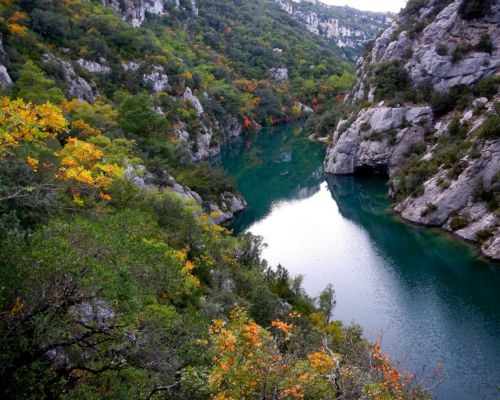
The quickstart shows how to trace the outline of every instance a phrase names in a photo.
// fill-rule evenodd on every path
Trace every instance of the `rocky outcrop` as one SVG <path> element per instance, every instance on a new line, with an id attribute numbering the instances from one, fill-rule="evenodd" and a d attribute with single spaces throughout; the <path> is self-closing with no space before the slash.
<path id="1" fill-rule="evenodd" d="M 143 23 L 148 13 L 157 15 L 161 15 L 165 14 L 165 5 L 164 7 L 165 0 L 100 0 L 103 5 L 109 6 L 122 16 L 125 21 L 129 22 L 132 26 L 137 27 Z"/>
<path id="2" fill-rule="evenodd" d="M 500 69 L 500 5 L 498 1 L 493 4 L 491 10 L 484 18 L 467 21 L 461 18 L 458 11 L 462 0 L 455 0 L 441 11 L 427 24 L 428 18 L 439 9 L 440 2 L 429 0 L 419 13 L 415 20 L 409 21 L 407 17 L 401 17 L 395 21 L 376 39 L 370 56 L 359 60 L 357 66 L 358 81 L 355 88 L 351 93 L 351 99 L 362 99 L 369 96 L 372 91 L 369 81 L 369 66 L 381 62 L 397 61 L 402 63 L 408 71 L 415 87 L 425 81 L 440 91 L 446 91 L 459 84 L 471 84 L 487 77 L 495 75 Z M 422 31 L 418 33 L 408 31 L 416 24 L 426 24 Z M 484 50 L 490 45 L 489 51 Z"/>
<path id="3" fill-rule="evenodd" d="M 136 71 L 139 69 L 140 65 L 138 62 L 133 61 L 129 61 L 127 62 L 123 62 L 121 65 L 124 71 Z"/>
<path id="4" fill-rule="evenodd" d="M 480 187 L 491 191 L 495 186 L 498 191 L 499 182 L 495 182 L 495 176 L 500 170 L 500 141 L 484 143 L 480 151 L 480 157 L 473 159 L 468 156 L 461 161 L 468 166 L 456 180 L 451 180 L 448 186 L 443 187 L 440 182 L 447 180 L 446 171 L 441 171 L 424 183 L 424 194 L 414 198 L 410 196 L 395 206 L 395 210 L 399 212 L 403 218 L 413 222 L 434 226 L 439 226 L 448 231 L 452 231 L 458 236 L 469 241 L 477 241 L 478 235 L 482 232 L 490 232 L 491 238 L 481 244 L 482 252 L 492 258 L 500 259 L 500 247 L 498 227 L 498 216 L 485 203 L 478 200 L 475 194 Z M 460 221 L 465 226 L 455 230 L 453 221 Z"/>
<path id="5" fill-rule="evenodd" d="M 168 83 L 168 77 L 165 72 L 164 67 L 160 65 L 152 65 L 149 72 L 143 75 L 143 80 L 146 85 L 151 87 L 151 88 L 155 93 L 162 92 L 167 87 Z"/>
<path id="6" fill-rule="evenodd" d="M 193 95 L 192 90 L 188 87 L 184 90 L 183 98 L 187 100 L 192 104 L 196 111 L 199 117 L 202 115 L 204 111 L 200 101 L 197 97 Z"/>
<path id="7" fill-rule="evenodd" d="M 275 0 L 282 9 L 299 21 L 305 24 L 306 28 L 314 34 L 322 36 L 335 42 L 338 47 L 346 49 L 355 50 L 359 55 L 363 47 L 364 42 L 375 37 L 378 31 L 386 26 L 392 18 L 391 14 L 373 13 L 360 11 L 347 7 L 328 6 L 319 1 L 313 0 Z"/>
<path id="8" fill-rule="evenodd" d="M 94 91 L 90 84 L 83 78 L 77 75 L 72 65 L 67 61 L 60 59 L 49 53 L 42 54 L 42 62 L 56 65 L 61 72 L 63 78 L 67 85 L 67 93 L 70 98 L 75 98 L 92 103 L 98 95 L 97 91 Z"/>
<path id="9" fill-rule="evenodd" d="M 2 36 L 0 34 L 0 85 L 4 86 L 8 86 L 12 84 L 12 80 L 4 64 L 8 61 L 8 57 L 7 54 L 4 49 Z"/>
<path id="10" fill-rule="evenodd" d="M 134 27 L 138 27 L 143 24 L 149 14 L 159 16 L 168 15 L 168 3 L 170 3 L 177 9 L 181 9 L 181 4 L 180 0 L 101 0 L 102 4 L 110 7 L 120 14 L 123 20 L 129 22 Z M 190 0 L 187 9 L 190 9 L 192 15 L 196 18 L 199 14 L 199 7 L 196 0 Z"/>
<path id="11" fill-rule="evenodd" d="M 174 129 L 175 136 L 183 142 L 190 154 L 191 161 L 196 162 L 206 158 L 215 156 L 220 153 L 220 144 L 215 135 L 214 130 L 202 121 L 199 128 L 194 132 L 188 132 L 188 126 L 183 122 L 178 122 Z"/>
<path id="12" fill-rule="evenodd" d="M 230 192 L 223 192 L 221 195 L 221 201 L 217 204 L 211 204 L 210 207 L 211 211 L 212 219 L 214 223 L 219 224 L 223 223 L 232 219 L 237 212 L 244 210 L 247 206 L 247 204 L 243 197 Z"/>
<path id="13" fill-rule="evenodd" d="M 382 101 L 373 105 L 377 86 L 372 74 L 375 65 L 385 62 L 395 62 L 404 67 L 414 89 L 418 91 L 424 82 L 436 92 L 444 92 L 457 85 L 469 85 L 491 76 L 500 76 L 500 2 L 495 2 L 484 18 L 464 20 L 459 13 L 460 0 L 450 1 L 448 5 L 434 0 L 428 0 L 414 16 L 402 15 L 377 38 L 369 55 L 357 62 L 357 83 L 345 100 L 358 109 L 339 122 L 332 136 L 324 164 L 325 172 L 335 174 L 351 174 L 360 171 L 384 171 L 390 177 L 390 195 L 397 199 L 395 209 L 403 218 L 416 223 L 440 227 L 466 240 L 480 243 L 483 254 L 500 260 L 500 237 L 497 199 L 500 188 L 500 141 L 491 137 L 482 137 L 479 133 L 486 122 L 499 113 L 495 106 L 500 100 L 499 95 L 491 99 L 477 98 L 464 110 L 451 112 L 445 115 L 434 113 L 425 98 L 419 105 L 406 101 Z M 459 121 L 464 137 L 462 147 L 456 146 L 449 149 L 460 157 L 453 172 L 437 158 L 451 139 L 439 139 L 449 134 L 452 121 Z M 432 163 L 433 167 L 426 174 L 420 189 L 408 194 L 408 190 L 403 191 L 403 182 L 411 159 L 414 165 Z M 421 32 L 417 34 L 410 29 L 420 22 Z M 484 52 L 486 37 L 489 41 L 490 51 Z M 469 151 L 463 151 L 463 146 L 469 146 Z M 369 105 L 360 108 L 361 103 Z"/>
<path id="14" fill-rule="evenodd" d="M 12 80 L 5 66 L 1 65 L 0 66 L 0 85 L 7 86 L 11 84 L 12 84 Z"/>
<path id="15" fill-rule="evenodd" d="M 269 73 L 272 79 L 279 82 L 279 81 L 283 81 L 288 80 L 288 69 L 286 68 L 271 68 L 269 71 Z"/>
<path id="16" fill-rule="evenodd" d="M 93 73 L 104 74 L 109 73 L 111 72 L 111 68 L 105 64 L 106 60 L 102 59 L 98 62 L 89 60 L 86 60 L 81 58 L 76 61 L 79 66 L 84 69 L 88 72 Z"/>
<path id="17" fill-rule="evenodd" d="M 242 132 L 243 126 L 237 118 L 233 116 L 227 116 L 220 122 L 216 120 L 216 125 L 219 130 L 223 133 L 226 139 L 240 136 Z"/>
<path id="18" fill-rule="evenodd" d="M 174 194 L 184 201 L 191 203 L 210 215 L 211 222 L 217 224 L 222 224 L 232 219 L 236 213 L 244 210 L 248 206 L 243 197 L 239 193 L 225 192 L 221 193 L 219 201 L 215 202 L 205 200 L 196 192 L 185 186 L 178 184 L 172 176 L 165 172 L 161 178 L 161 183 L 158 182 L 158 177 L 149 172 L 144 165 L 130 165 L 125 168 L 124 177 L 140 189 L 151 189 L 169 192 Z"/>
<path id="19" fill-rule="evenodd" d="M 423 143 L 425 134 L 432 118 L 432 110 L 428 107 L 409 106 L 405 107 L 388 107 L 381 103 L 377 107 L 362 110 L 351 124 L 347 121 L 340 121 L 338 128 L 335 132 L 333 139 L 335 144 L 328 149 L 324 165 L 325 172 L 335 174 L 351 174 L 362 168 L 384 169 L 388 171 L 392 168 L 403 165 L 408 154 L 413 146 Z"/>
<path id="20" fill-rule="evenodd" d="M 500 31 L 498 27 L 500 23 L 500 3 L 496 2 L 484 18 L 467 21 L 460 18 L 458 11 L 461 1 L 454 1 L 440 12 L 434 20 L 425 27 L 415 42 L 408 39 L 404 32 L 400 34 L 397 40 L 391 43 L 382 54 L 381 60 L 401 59 L 402 53 L 411 46 L 413 53 L 405 66 L 410 72 L 413 81 L 417 84 L 424 80 L 430 79 L 432 84 L 440 90 L 447 90 L 451 87 L 460 84 L 470 84 L 493 74 L 500 69 Z M 489 38 L 492 46 L 491 53 L 482 48 L 475 51 L 483 38 Z M 420 10 L 421 20 L 431 11 L 431 7 Z M 466 54 L 460 55 L 461 50 Z"/>

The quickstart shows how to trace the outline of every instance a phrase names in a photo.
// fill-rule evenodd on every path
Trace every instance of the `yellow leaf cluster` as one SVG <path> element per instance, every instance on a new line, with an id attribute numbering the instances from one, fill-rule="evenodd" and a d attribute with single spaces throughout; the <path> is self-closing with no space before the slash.
<path id="1" fill-rule="evenodd" d="M 23 143 L 27 142 L 43 144 L 45 140 L 56 137 L 57 134 L 66 130 L 67 124 L 58 107 L 48 103 L 41 105 L 36 105 L 29 103 L 25 103 L 22 99 L 12 100 L 6 97 L 0 98 L 0 158 L 9 153 L 12 148 L 17 147 Z"/>
<path id="2" fill-rule="evenodd" d="M 94 187 L 106 188 L 111 182 L 118 169 L 117 165 L 107 164 L 102 161 L 104 154 L 92 144 L 71 137 L 61 151 L 57 154 L 61 160 L 61 166 L 56 175 L 59 179 L 79 182 Z"/>
<path id="3" fill-rule="evenodd" d="M 77 120 L 72 121 L 71 126 L 72 131 L 76 132 L 81 136 L 97 136 L 102 134 L 102 132 L 98 129 L 94 128 L 91 126 L 86 122 L 81 119 L 77 119 Z"/>

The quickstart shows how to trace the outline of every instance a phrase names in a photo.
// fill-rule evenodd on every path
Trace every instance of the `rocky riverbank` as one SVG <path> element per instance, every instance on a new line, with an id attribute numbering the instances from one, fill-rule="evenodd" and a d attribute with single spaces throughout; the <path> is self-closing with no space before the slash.
<path id="1" fill-rule="evenodd" d="M 448 3 L 429 1 L 418 7 L 410 5 L 389 28 L 377 38 L 368 54 L 358 61 L 357 84 L 346 100 L 351 111 L 337 126 L 331 137 L 324 165 L 325 172 L 335 174 L 350 174 L 365 170 L 385 171 L 390 179 L 390 194 L 396 201 L 395 210 L 411 222 L 440 227 L 466 240 L 477 243 L 485 256 L 500 260 L 499 203 L 500 172 L 499 110 L 500 40 L 500 5 L 497 0 L 480 16 L 471 16 L 463 9 L 467 1 L 457 0 Z"/>

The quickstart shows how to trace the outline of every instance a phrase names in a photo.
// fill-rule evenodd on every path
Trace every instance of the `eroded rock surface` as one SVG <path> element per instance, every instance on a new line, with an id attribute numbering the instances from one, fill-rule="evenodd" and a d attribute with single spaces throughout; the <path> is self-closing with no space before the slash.
<path id="1" fill-rule="evenodd" d="M 473 99 L 465 109 L 456 109 L 444 115 L 433 113 L 427 98 L 417 104 L 407 101 L 384 101 L 374 104 L 377 83 L 371 74 L 375 66 L 385 62 L 396 62 L 407 70 L 412 87 L 417 90 L 424 81 L 437 92 L 446 92 L 458 85 L 471 85 L 489 77 L 500 75 L 500 2 L 494 2 L 490 11 L 481 18 L 464 20 L 459 12 L 460 0 L 450 1 L 447 5 L 443 2 L 428 0 L 418 11 L 413 22 L 422 24 L 421 32 L 417 34 L 407 31 L 412 25 L 405 16 L 400 16 L 374 42 L 371 53 L 357 62 L 357 83 L 346 99 L 356 110 L 339 122 L 332 136 L 324 164 L 325 172 L 335 174 L 351 174 L 363 169 L 385 171 L 390 179 L 390 193 L 397 201 L 395 209 L 404 218 L 412 222 L 441 227 L 466 240 L 479 243 L 484 254 L 492 258 L 500 259 L 499 205 L 497 201 L 500 188 L 500 141 L 492 137 L 482 137 L 480 133 L 484 124 L 498 113 L 499 94 L 492 98 L 480 97 Z M 452 172 L 446 165 L 433 165 L 432 173 L 426 176 L 420 189 L 402 197 L 402 183 L 400 173 L 410 173 L 405 170 L 410 160 L 418 157 L 416 165 L 434 162 L 437 152 L 445 146 L 450 126 L 458 120 L 464 136 L 463 140 L 468 149 L 457 148 L 451 151 L 461 155 Z M 490 51 L 483 51 L 485 41 L 490 44 Z"/>

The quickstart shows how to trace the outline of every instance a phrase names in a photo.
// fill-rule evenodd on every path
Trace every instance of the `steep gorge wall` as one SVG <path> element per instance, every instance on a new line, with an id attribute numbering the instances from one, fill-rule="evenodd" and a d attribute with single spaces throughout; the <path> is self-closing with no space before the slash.
<path id="1" fill-rule="evenodd" d="M 392 15 L 388 14 L 364 12 L 346 7 L 340 7 L 328 6 L 316 0 L 275 0 L 282 9 L 299 21 L 305 24 L 306 28 L 311 32 L 331 40 L 340 48 L 348 50 L 352 50 L 354 54 L 359 54 L 363 48 L 363 44 L 368 40 L 372 39 L 380 29 L 384 28 L 392 19 Z"/>
<path id="2" fill-rule="evenodd" d="M 358 61 L 357 83 L 347 99 L 352 111 L 338 125 L 332 136 L 324 164 L 325 172 L 335 174 L 353 174 L 361 169 L 384 170 L 389 175 L 391 185 L 390 194 L 397 202 L 395 209 L 404 218 L 412 222 L 441 227 L 467 240 L 479 243 L 484 254 L 500 260 L 499 203 L 500 176 L 499 103 L 500 97 L 498 93 L 500 69 L 500 4 L 498 0 L 479 18 L 467 18 L 462 15 L 463 0 L 443 2 L 430 0 L 410 14 L 402 15 L 376 39 L 370 54 Z M 399 78 L 408 80 L 408 88 L 397 90 L 392 99 L 382 96 L 378 79 L 402 66 L 407 73 L 400 73 Z M 439 104 L 449 102 L 452 97 L 461 105 L 451 110 L 439 110 Z M 487 84 L 494 88 L 486 98 L 477 93 Z"/>

